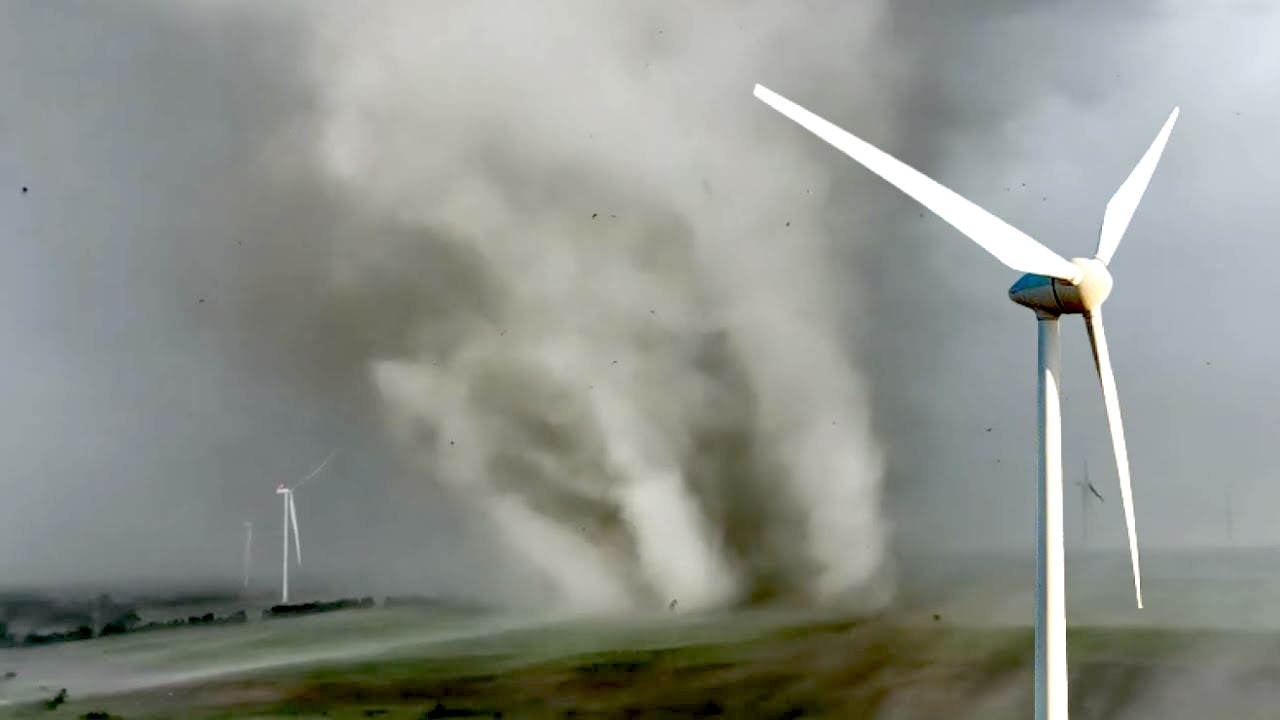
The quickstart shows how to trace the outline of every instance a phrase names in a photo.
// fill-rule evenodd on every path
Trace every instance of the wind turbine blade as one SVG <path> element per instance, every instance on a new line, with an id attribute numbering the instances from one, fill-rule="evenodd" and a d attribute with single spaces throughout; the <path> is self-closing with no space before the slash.
<path id="1" fill-rule="evenodd" d="M 300 542 L 298 524 L 296 512 L 296 507 L 293 494 L 291 491 L 288 496 L 288 504 L 291 522 L 293 528 L 294 540 L 294 545 L 296 553 L 298 565 L 301 566 L 300 546 Z"/>
<path id="2" fill-rule="evenodd" d="M 1103 264 L 1109 264 L 1129 224 L 1158 164 L 1180 111 L 1176 106 L 1156 138 L 1125 181 L 1110 200 L 1106 208 L 1100 233 L 1096 256 Z"/>
<path id="3" fill-rule="evenodd" d="M 1080 268 L 992 214 L 893 157 L 757 83 L 754 93 L 757 98 L 857 161 L 949 223 L 1007 266 L 1021 272 L 1048 276 L 1076 283 L 1081 277 Z"/>
<path id="4" fill-rule="evenodd" d="M 295 490 L 303 484 L 315 477 L 326 467 L 328 463 L 336 454 L 336 449 L 331 451 L 319 465 L 309 474 L 293 486 L 290 490 Z"/>
<path id="5" fill-rule="evenodd" d="M 1125 519 L 1134 578 L 1135 591 L 1138 609 L 1142 607 L 1141 577 L 1129 464 L 1124 431 L 1115 380 L 1101 314 L 1096 311 L 1085 318 L 1102 390 L 1106 413 L 1116 460 L 1122 504 Z"/>

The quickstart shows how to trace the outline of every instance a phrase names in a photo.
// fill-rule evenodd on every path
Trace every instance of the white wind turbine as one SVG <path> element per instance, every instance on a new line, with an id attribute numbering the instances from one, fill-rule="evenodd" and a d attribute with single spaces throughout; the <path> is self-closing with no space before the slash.
<path id="1" fill-rule="evenodd" d="M 246 590 L 249 585 L 251 561 L 253 522 L 244 521 L 245 533 L 245 543 L 243 559 L 243 586 Z"/>
<path id="2" fill-rule="evenodd" d="M 289 600 L 288 570 L 289 566 L 289 531 L 291 525 L 293 531 L 295 552 L 298 566 L 301 567 L 300 544 L 299 532 L 294 497 L 294 492 L 305 483 L 318 475 L 332 458 L 335 452 L 331 452 L 310 474 L 290 488 L 283 483 L 279 483 L 276 490 L 276 494 L 283 496 L 283 534 L 282 581 L 282 597 L 281 604 L 288 604 Z"/>
<path id="3" fill-rule="evenodd" d="M 1011 269 L 1025 273 L 1009 290 L 1011 300 L 1035 311 L 1038 322 L 1038 491 L 1035 628 L 1036 720 L 1067 720 L 1068 710 L 1064 593 L 1063 502 L 1059 389 L 1060 315 L 1083 314 L 1089 334 L 1116 458 L 1123 509 L 1125 517 L 1138 607 L 1142 607 L 1139 560 L 1132 504 L 1129 466 L 1114 377 L 1100 310 L 1114 283 L 1107 267 L 1152 176 L 1180 110 L 1175 107 L 1158 136 L 1107 205 L 1094 258 L 1066 260 L 1038 242 L 916 170 L 762 86 L 755 85 L 756 97 L 882 177 L 970 238 Z"/>

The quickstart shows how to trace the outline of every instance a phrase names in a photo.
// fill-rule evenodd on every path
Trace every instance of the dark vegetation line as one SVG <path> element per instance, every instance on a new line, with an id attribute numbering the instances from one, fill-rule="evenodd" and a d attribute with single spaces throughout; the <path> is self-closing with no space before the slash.
<path id="1" fill-rule="evenodd" d="M 79 605 L 59 604 L 46 599 L 27 596 L 0 599 L 0 648 L 33 647 L 103 637 L 184 627 L 215 626 L 241 624 L 249 621 L 249 610 L 241 609 L 220 616 L 212 612 L 164 621 L 143 622 L 138 607 L 116 603 L 107 595 L 102 595 L 94 602 Z M 337 611 L 369 609 L 378 606 L 373 597 L 365 597 L 327 601 L 273 605 L 261 611 L 262 620 L 303 616 Z M 415 606 L 449 610 L 475 610 L 454 603 L 428 598 L 391 596 L 383 599 L 381 606 L 385 608 Z M 30 631 L 10 630 L 16 626 L 29 626 Z M 175 603 L 156 603 L 152 606 L 173 607 Z M 61 628 L 50 632 L 41 631 L 51 627 Z"/>

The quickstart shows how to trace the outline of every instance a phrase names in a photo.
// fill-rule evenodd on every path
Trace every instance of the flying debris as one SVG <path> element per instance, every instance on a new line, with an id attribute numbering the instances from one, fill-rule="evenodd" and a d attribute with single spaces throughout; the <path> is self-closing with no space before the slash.
<path id="1" fill-rule="evenodd" d="M 1178 116 L 1176 106 L 1146 153 L 1107 205 L 1094 258 L 1069 261 L 1022 232 L 902 162 L 758 84 L 754 96 L 871 170 L 956 228 L 1011 269 L 1026 273 L 1008 290 L 1011 300 L 1036 312 L 1038 331 L 1039 439 L 1035 661 L 1037 720 L 1065 720 L 1068 716 L 1062 499 L 1061 423 L 1059 397 L 1060 334 L 1059 319 L 1062 315 L 1083 315 L 1090 338 L 1114 448 L 1131 557 L 1137 605 L 1142 608 L 1141 582 L 1128 459 L 1115 382 L 1100 309 L 1112 289 L 1113 279 L 1107 268 L 1150 180 Z"/>

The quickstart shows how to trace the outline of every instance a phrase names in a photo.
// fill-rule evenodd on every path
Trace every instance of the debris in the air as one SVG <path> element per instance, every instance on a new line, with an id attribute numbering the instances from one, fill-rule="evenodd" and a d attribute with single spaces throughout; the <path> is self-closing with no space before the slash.
<path id="1" fill-rule="evenodd" d="M 54 710 L 56 709 L 67 701 L 67 691 L 65 688 L 61 688 L 53 698 L 45 701 L 45 706 L 50 710 Z"/>

